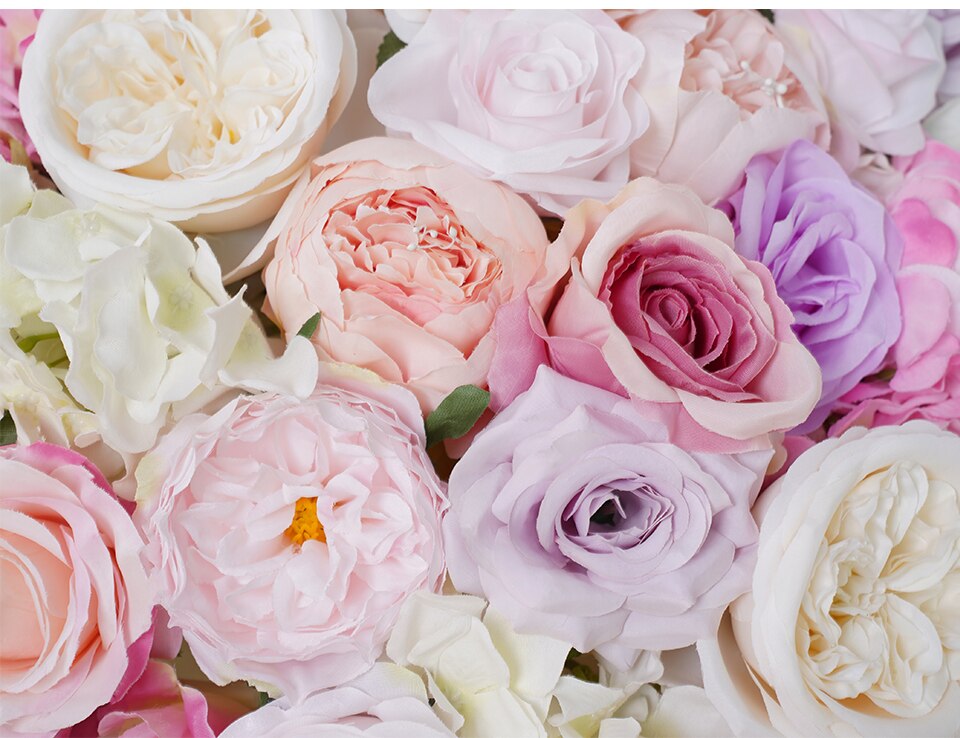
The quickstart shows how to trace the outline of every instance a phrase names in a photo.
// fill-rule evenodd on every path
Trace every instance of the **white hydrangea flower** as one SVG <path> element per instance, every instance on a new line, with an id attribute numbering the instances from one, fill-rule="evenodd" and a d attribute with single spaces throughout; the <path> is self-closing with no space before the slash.
<path id="1" fill-rule="evenodd" d="M 63 197 L 51 192 L 34 192 L 24 169 L 0 162 L 0 185 L 4 193 L 0 222 L 0 326 L 38 359 L 65 364 L 61 381 L 77 404 L 96 415 L 102 439 L 117 451 L 134 454 L 148 450 L 168 420 L 198 409 L 231 388 L 282 391 L 306 397 L 316 383 L 317 367 L 315 352 L 307 340 L 295 337 L 282 357 L 276 360 L 241 291 L 231 298 L 222 287 L 220 269 L 209 247 L 199 238 L 196 246 L 177 228 L 167 223 L 98 206 L 90 210 L 77 210 Z M 62 356 L 51 361 L 62 344 Z"/>

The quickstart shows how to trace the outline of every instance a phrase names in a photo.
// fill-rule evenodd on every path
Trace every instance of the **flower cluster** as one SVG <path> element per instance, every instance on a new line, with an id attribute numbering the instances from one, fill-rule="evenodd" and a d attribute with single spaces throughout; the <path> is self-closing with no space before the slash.
<path id="1" fill-rule="evenodd" d="M 957 737 L 960 733 L 960 13 L 953 10 L 114 10 L 0 10 L 0 736 L 55 738 L 343 738 Z"/>

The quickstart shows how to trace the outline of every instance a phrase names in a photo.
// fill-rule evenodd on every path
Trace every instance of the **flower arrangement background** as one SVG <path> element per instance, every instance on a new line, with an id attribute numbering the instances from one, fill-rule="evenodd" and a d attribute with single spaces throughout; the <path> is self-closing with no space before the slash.
<path id="1" fill-rule="evenodd" d="M 57 737 L 434 736 L 473 738 L 633 738 L 655 736 L 960 736 L 960 11 L 557 10 L 0 10 L 0 735 Z"/>

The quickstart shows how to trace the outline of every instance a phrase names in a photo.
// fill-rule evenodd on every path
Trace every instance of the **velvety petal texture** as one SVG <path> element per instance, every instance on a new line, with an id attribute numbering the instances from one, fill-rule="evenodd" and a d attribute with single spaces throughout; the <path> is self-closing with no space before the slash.
<path id="1" fill-rule="evenodd" d="M 39 147 L 40 158 L 60 189 L 79 205 L 98 203 L 176 223 L 196 231 L 222 232 L 247 227 L 273 216 L 345 106 L 356 80 L 356 51 L 343 11 L 267 10 L 53 11 L 42 16 L 20 88 L 20 104 L 25 127 Z"/>
<path id="2" fill-rule="evenodd" d="M 546 634 L 566 640 L 583 652 L 595 649 L 618 664 L 629 664 L 638 649 L 677 649 L 713 633 L 726 604 L 747 589 L 758 531 L 749 512 L 773 452 L 762 450 L 731 454 L 689 452 L 674 444 L 658 405 L 636 401 L 567 378 L 541 366 L 534 383 L 480 433 L 453 470 L 449 484 L 451 508 L 443 524 L 450 576 L 459 591 L 481 594 L 521 632 Z"/>
<path id="3" fill-rule="evenodd" d="M 820 365 L 823 381 L 822 395 L 811 416 L 800 426 L 801 431 L 817 428 L 826 418 L 838 398 L 884 364 L 889 349 L 901 334 L 901 317 L 895 278 L 903 253 L 903 241 L 893 221 L 878 200 L 851 180 L 830 155 L 803 139 L 780 152 L 754 158 L 747 167 L 740 187 L 717 207 L 731 218 L 736 233 L 735 248 L 742 257 L 761 262 L 770 269 L 778 294 L 794 314 L 794 332 Z"/>
<path id="4" fill-rule="evenodd" d="M 756 511 L 762 529 L 750 593 L 735 601 L 717 639 L 699 644 L 706 692 L 739 736 L 906 736 L 953 737 L 960 731 L 960 519 L 960 437 L 918 420 L 899 427 L 850 430 L 839 438 L 823 441 L 801 455 L 782 478 L 764 492 Z"/>
<path id="5" fill-rule="evenodd" d="M 413 142 L 380 138 L 357 141 L 316 160 L 270 229 L 276 244 L 272 259 L 263 273 L 268 299 L 266 310 L 290 338 L 318 311 L 322 316 L 312 339 L 321 359 L 361 366 L 414 392 L 426 412 L 432 410 L 455 388 L 466 383 L 485 387 L 494 345 L 492 330 L 496 310 L 524 292 L 542 265 L 548 247 L 547 234 L 532 208 L 505 186 L 477 178 L 441 156 Z"/>
<path id="6" fill-rule="evenodd" d="M 444 491 L 424 450 L 423 422 L 410 393 L 369 377 L 330 372 L 307 400 L 269 394 L 238 397 L 212 416 L 196 414 L 183 418 L 139 464 L 136 521 L 148 542 L 143 557 L 172 625 L 180 627 L 201 669 L 218 685 L 242 678 L 275 696 L 298 702 L 314 690 L 338 685 L 368 669 L 380 654 L 404 600 L 417 589 L 438 589 L 444 574 L 444 558 L 439 538 L 439 518 L 446 505 Z"/>
<path id="7" fill-rule="evenodd" d="M 155 596 L 140 559 L 143 543 L 128 513 L 114 495 L 100 472 L 78 453 L 43 443 L 0 447 L 0 605 L 0 734 L 49 736 L 86 718 L 98 707 L 123 694 L 144 668 Z"/>
<path id="8" fill-rule="evenodd" d="M 649 79 L 649 89 L 640 70 L 663 62 L 601 11 L 477 10 L 431 13 L 409 45 L 386 62 L 372 78 L 368 95 L 372 113 L 391 131 L 413 138 L 483 177 L 498 180 L 526 195 L 545 212 L 560 215 L 584 197 L 610 198 L 630 177 L 630 146 L 648 130 L 652 118 L 645 94 L 671 94 L 660 90 L 661 80 Z"/>

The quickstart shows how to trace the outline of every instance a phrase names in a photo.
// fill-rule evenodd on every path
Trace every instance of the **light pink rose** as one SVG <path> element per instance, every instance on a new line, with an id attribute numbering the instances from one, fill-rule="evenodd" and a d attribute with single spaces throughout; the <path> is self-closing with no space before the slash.
<path id="1" fill-rule="evenodd" d="M 331 372 L 308 400 L 267 394 L 237 398 L 211 417 L 197 414 L 182 419 L 139 464 L 136 521 L 146 536 L 145 562 L 173 626 L 180 627 L 201 669 L 218 685 L 242 678 L 273 694 L 296 702 L 314 690 L 339 684 L 367 670 L 380 654 L 404 600 L 413 590 L 438 588 L 445 573 L 438 518 L 446 505 L 443 489 L 426 454 L 420 409 L 410 393 L 364 374 L 363 380 Z"/>
<path id="2" fill-rule="evenodd" d="M 497 308 L 524 292 L 542 263 L 548 244 L 542 224 L 530 207 L 504 186 L 475 178 L 458 166 L 414 142 L 378 138 L 357 141 L 315 161 L 309 180 L 303 180 L 272 226 L 278 233 L 274 256 L 263 274 L 269 300 L 266 309 L 289 337 L 295 335 L 307 319 L 319 311 L 322 318 L 312 337 L 321 359 L 358 365 L 413 391 L 424 410 L 432 410 L 452 389 L 464 384 L 485 385 L 493 349 L 492 324 Z"/>
<path id="3" fill-rule="evenodd" d="M 600 10 L 442 11 L 432 12 L 409 45 L 386 62 L 371 79 L 368 96 L 372 113 L 391 131 L 407 135 L 486 178 L 498 180 L 530 198 L 545 211 L 560 215 L 584 197 L 609 198 L 630 179 L 630 145 L 646 132 L 651 121 L 646 95 L 675 97 L 669 80 L 654 72 L 643 74 L 645 66 L 661 71 L 667 63 L 657 47 L 647 50 Z M 679 71 L 679 54 L 670 58 Z"/>
<path id="4" fill-rule="evenodd" d="M 49 735 L 84 719 L 99 706 L 124 693 L 144 668 L 152 637 L 150 630 L 154 596 L 139 558 L 143 544 L 127 512 L 113 494 L 102 474 L 78 453 L 44 443 L 0 448 L 0 543 L 4 552 L 0 565 L 0 733 Z"/>
<path id="5" fill-rule="evenodd" d="M 687 185 L 708 203 L 729 194 L 749 160 L 758 154 L 776 151 L 803 137 L 826 149 L 829 143 L 829 127 L 824 105 L 806 69 L 789 50 L 774 27 L 755 10 L 718 10 L 702 13 L 687 10 L 615 11 L 622 27 L 641 41 L 646 48 L 667 51 L 669 62 L 658 52 L 653 63 L 662 85 L 672 84 L 678 89 L 674 96 L 645 97 L 651 107 L 652 128 L 658 129 L 658 136 L 645 135 L 631 147 L 632 177 L 655 176 L 658 180 Z M 676 40 L 682 41 L 680 63 L 673 62 Z"/>
<path id="6" fill-rule="evenodd" d="M 73 727 L 59 732 L 57 738 L 213 738 L 235 719 L 248 712 L 249 708 L 239 703 L 228 704 L 225 709 L 211 710 L 202 692 L 181 684 L 174 669 L 168 664 L 158 660 L 150 660 L 140 677 L 122 697 L 98 709 L 87 719 Z"/>
<path id="7" fill-rule="evenodd" d="M 946 72 L 941 82 L 938 93 L 938 98 L 941 103 L 956 97 L 960 96 L 960 8 L 931 10 L 930 14 L 939 20 L 941 24 L 943 47 L 947 64 Z"/>
<path id="8" fill-rule="evenodd" d="M 490 377 L 493 409 L 500 409 L 532 382 L 537 363 L 547 363 L 568 377 L 665 406 L 664 412 L 672 415 L 676 442 L 687 448 L 732 448 L 744 442 L 766 446 L 768 432 L 792 428 L 806 419 L 820 397 L 821 379 L 817 363 L 791 331 L 792 314 L 776 293 L 771 273 L 762 264 L 741 258 L 733 250 L 734 230 L 723 214 L 704 205 L 690 190 L 645 179 L 634 181 L 607 205 L 590 199 L 571 211 L 557 240 L 552 245 L 544 275 L 528 290 L 527 301 L 512 302 L 498 317 L 497 331 L 515 338 L 501 341 Z"/>
<path id="9" fill-rule="evenodd" d="M 921 121 L 935 107 L 937 90 L 946 69 L 939 22 L 924 10 L 778 10 L 775 15 L 776 25 L 811 72 L 831 112 L 835 152 L 849 170 L 856 162 L 861 147 L 891 155 L 909 155 L 924 147 L 924 138 Z"/>
<path id="10" fill-rule="evenodd" d="M 7 137 L 15 139 L 21 144 L 32 161 L 39 163 L 37 152 L 24 127 L 19 110 L 19 88 L 23 55 L 33 38 L 41 10 L 23 9 L 21 10 L 0 10 L 0 156 L 9 161 L 11 160 L 11 149 Z"/>
<path id="11" fill-rule="evenodd" d="M 889 199 L 888 206 L 905 243 L 903 265 L 897 275 L 897 285 L 903 318 L 903 330 L 889 357 L 896 370 L 888 381 L 877 379 L 860 384 L 842 398 L 839 411 L 845 415 L 830 431 L 834 436 L 852 425 L 898 425 L 910 419 L 925 419 L 960 433 L 960 153 L 937 141 L 930 141 L 916 156 L 895 158 L 894 167 L 902 175 L 902 184 Z"/>

